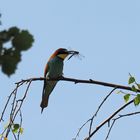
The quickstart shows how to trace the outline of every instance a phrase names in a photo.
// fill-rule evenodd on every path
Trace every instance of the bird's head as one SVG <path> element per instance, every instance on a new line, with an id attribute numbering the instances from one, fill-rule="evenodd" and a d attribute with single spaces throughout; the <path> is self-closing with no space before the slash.
<path id="1" fill-rule="evenodd" d="M 54 57 L 57 56 L 63 60 L 69 55 L 72 55 L 70 57 L 76 54 L 79 54 L 79 52 L 71 50 L 70 51 L 64 48 L 60 48 L 56 50 L 53 55 Z"/>

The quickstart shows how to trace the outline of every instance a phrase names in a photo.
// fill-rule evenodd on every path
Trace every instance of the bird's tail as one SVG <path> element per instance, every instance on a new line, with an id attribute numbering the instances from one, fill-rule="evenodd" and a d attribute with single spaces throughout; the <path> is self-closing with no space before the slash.
<path id="1" fill-rule="evenodd" d="M 41 115 L 43 112 L 44 108 L 41 109 Z"/>
<path id="2" fill-rule="evenodd" d="M 42 99 L 40 106 L 42 109 L 41 108 L 41 113 L 42 113 L 44 108 L 48 106 L 49 97 L 55 86 L 57 82 L 58 81 L 48 81 L 47 83 L 46 81 L 43 88 Z"/>
<path id="3" fill-rule="evenodd" d="M 41 109 L 41 113 L 43 113 L 43 109 L 48 106 L 49 96 L 50 95 L 43 95 L 43 97 L 40 105 Z"/>

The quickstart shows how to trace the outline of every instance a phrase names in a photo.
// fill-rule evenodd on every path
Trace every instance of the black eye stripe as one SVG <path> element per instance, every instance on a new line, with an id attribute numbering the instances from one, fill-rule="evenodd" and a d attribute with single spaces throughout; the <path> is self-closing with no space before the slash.
<path id="1" fill-rule="evenodd" d="M 62 50 L 61 49 L 58 53 L 58 55 L 61 54 L 67 54 L 68 53 L 66 49 Z"/>

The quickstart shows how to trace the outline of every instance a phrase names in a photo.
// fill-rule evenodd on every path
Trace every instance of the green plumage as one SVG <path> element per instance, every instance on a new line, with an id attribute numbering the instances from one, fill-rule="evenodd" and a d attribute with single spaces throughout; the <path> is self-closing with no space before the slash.
<path id="1" fill-rule="evenodd" d="M 53 58 L 48 62 L 47 66 L 48 64 L 48 69 L 47 71 L 46 78 L 56 78 L 62 76 L 63 72 L 63 59 L 62 59 L 57 56 Z M 43 113 L 43 109 L 48 106 L 49 97 L 50 95 L 57 83 L 57 81 L 46 81 L 45 79 L 44 83 L 42 97 L 42 101 L 40 107 L 41 105 L 42 111 Z"/>

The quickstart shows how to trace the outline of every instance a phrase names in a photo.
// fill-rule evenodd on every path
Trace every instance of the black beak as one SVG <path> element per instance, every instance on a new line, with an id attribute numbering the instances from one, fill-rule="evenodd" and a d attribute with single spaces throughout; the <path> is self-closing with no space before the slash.
<path id="1" fill-rule="evenodd" d="M 74 56 L 74 55 L 78 55 L 80 53 L 77 51 L 70 50 L 72 51 L 67 51 L 70 56 L 68 59 L 68 60 Z"/>
<path id="2" fill-rule="evenodd" d="M 79 54 L 79 52 L 77 51 L 70 50 L 72 51 L 68 51 L 68 54 Z"/>

